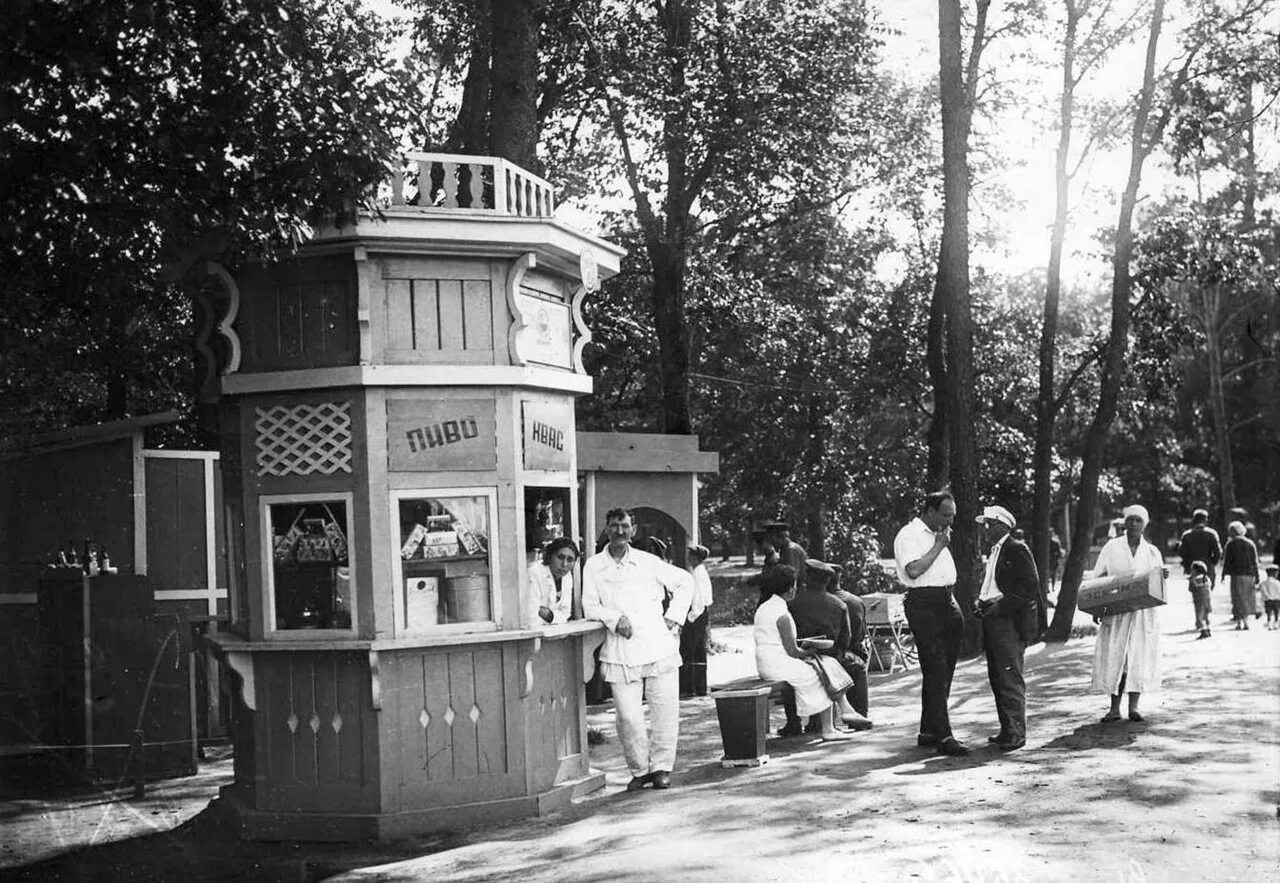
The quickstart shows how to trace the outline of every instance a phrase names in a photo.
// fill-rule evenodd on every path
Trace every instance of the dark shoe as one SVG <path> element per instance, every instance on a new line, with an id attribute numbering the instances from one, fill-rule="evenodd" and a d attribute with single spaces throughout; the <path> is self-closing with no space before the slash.
<path id="1" fill-rule="evenodd" d="M 1009 737 L 1007 734 L 1003 732 L 987 737 L 987 743 L 998 744 L 1001 742 L 1007 741 Z"/>
<path id="2" fill-rule="evenodd" d="M 1025 746 L 1026 742 L 1025 738 L 1008 738 L 1006 739 L 998 740 L 994 743 L 998 749 L 1006 752 L 1016 750 Z"/>
<path id="3" fill-rule="evenodd" d="M 1101 723 L 1112 723 L 1121 720 L 1121 715 L 1117 712 L 1109 712 L 1101 718 Z"/>
<path id="4" fill-rule="evenodd" d="M 811 720 L 804 728 L 804 733 L 810 735 L 819 734 L 822 732 L 821 723 L 818 721 Z"/>
<path id="5" fill-rule="evenodd" d="M 803 734 L 803 729 L 799 721 L 793 721 L 788 723 L 778 730 L 777 736 L 785 738 L 790 737 L 796 737 Z"/>
<path id="6" fill-rule="evenodd" d="M 936 753 L 948 756 L 964 756 L 970 753 L 969 748 L 953 737 L 947 737 L 937 744 Z"/>
<path id="7" fill-rule="evenodd" d="M 934 747 L 938 745 L 940 741 L 937 737 L 931 734 L 923 733 L 919 733 L 917 739 L 917 747 Z"/>
<path id="8" fill-rule="evenodd" d="M 666 771 L 656 771 L 651 774 L 652 785 L 655 790 L 665 790 L 670 788 L 670 774 Z"/>
<path id="9" fill-rule="evenodd" d="M 641 790 L 647 785 L 655 781 L 655 773 L 650 773 L 643 776 L 633 777 L 626 787 L 627 792 L 636 792 Z"/>
<path id="10" fill-rule="evenodd" d="M 1128 712 L 1128 717 L 1130 721 L 1139 722 L 1144 722 L 1145 718 L 1136 710 L 1132 710 Z"/>
<path id="11" fill-rule="evenodd" d="M 1201 630 L 1198 636 L 1197 640 L 1204 639 L 1210 637 L 1210 634 L 1208 630 Z"/>

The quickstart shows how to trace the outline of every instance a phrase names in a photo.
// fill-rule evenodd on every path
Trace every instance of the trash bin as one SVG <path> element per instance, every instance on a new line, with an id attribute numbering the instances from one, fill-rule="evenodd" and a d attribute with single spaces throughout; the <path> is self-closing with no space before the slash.
<path id="1" fill-rule="evenodd" d="M 721 763 L 722 767 L 757 766 L 769 761 L 765 749 L 765 741 L 768 728 L 768 720 L 771 686 L 719 691 L 714 694 L 724 753 Z"/>

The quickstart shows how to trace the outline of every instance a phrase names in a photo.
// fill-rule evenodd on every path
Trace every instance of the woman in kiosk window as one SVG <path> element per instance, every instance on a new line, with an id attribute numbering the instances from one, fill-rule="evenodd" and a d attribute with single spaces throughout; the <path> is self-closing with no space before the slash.
<path id="1" fill-rule="evenodd" d="M 568 621 L 572 616 L 573 588 L 573 570 L 579 558 L 578 548 L 572 540 L 562 537 L 550 541 L 542 552 L 541 560 L 529 566 L 529 601 L 525 619 L 526 625 L 537 626 L 546 624 L 557 625 Z"/>

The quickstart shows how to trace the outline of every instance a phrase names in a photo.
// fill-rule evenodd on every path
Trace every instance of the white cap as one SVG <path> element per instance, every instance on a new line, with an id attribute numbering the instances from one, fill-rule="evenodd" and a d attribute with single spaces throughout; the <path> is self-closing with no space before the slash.
<path id="1" fill-rule="evenodd" d="M 1002 524 L 1011 529 L 1015 527 L 1016 521 L 1013 515 L 1005 508 L 998 505 L 985 507 L 982 513 L 976 520 L 979 524 L 988 521 L 994 521 Z"/>

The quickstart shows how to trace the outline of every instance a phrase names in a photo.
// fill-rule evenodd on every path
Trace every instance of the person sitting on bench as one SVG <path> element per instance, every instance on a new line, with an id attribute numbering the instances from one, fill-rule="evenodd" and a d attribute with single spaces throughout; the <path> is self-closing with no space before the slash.
<path id="1" fill-rule="evenodd" d="M 813 651 L 801 648 L 797 643 L 795 623 L 786 605 L 796 594 L 795 569 L 787 565 L 779 565 L 761 574 L 761 600 L 755 615 L 753 632 L 757 670 L 761 678 L 786 681 L 794 689 L 798 713 L 805 716 L 818 714 L 821 739 L 827 742 L 847 738 L 847 734 L 836 728 L 833 716 L 833 695 L 840 698 L 853 683 L 833 659 L 818 673 L 823 658 Z"/>

